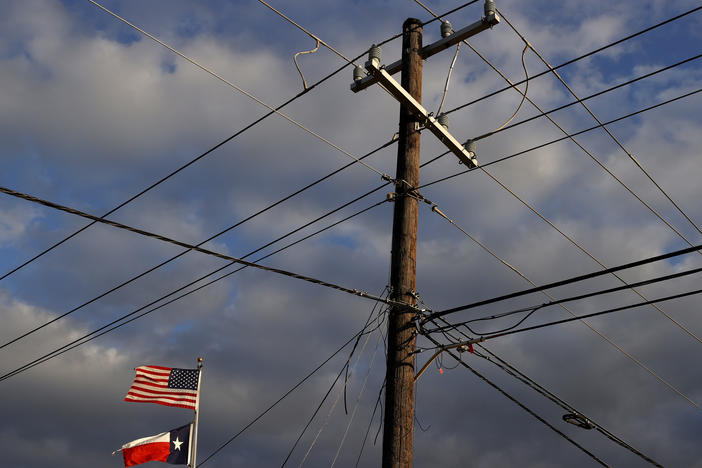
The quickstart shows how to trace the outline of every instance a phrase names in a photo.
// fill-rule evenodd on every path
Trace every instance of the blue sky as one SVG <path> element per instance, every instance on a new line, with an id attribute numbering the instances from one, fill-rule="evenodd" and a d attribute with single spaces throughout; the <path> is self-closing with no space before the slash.
<path id="1" fill-rule="evenodd" d="M 180 426 L 192 416 L 185 410 L 122 402 L 138 364 L 193 367 L 197 356 L 205 356 L 199 455 L 204 459 L 360 330 L 374 306 L 373 301 L 247 268 L 80 347 L 0 383 L 4 417 L 0 425 L 0 448 L 9 467 L 122 466 L 110 453 L 128 441 Z M 0 185 L 100 216 L 258 119 L 267 109 L 85 1 L 7 1 L 0 23 Z M 478 170 L 422 189 L 422 194 L 484 246 L 538 284 L 601 269 L 592 257 L 611 266 L 663 253 L 702 240 L 702 233 L 684 218 L 604 130 L 579 135 L 576 140 L 620 180 L 620 184 L 572 141 L 563 141 L 488 167 L 488 171 L 515 195 Z M 650 307 L 592 319 L 588 327 L 578 322 L 494 340 L 488 348 L 663 465 L 701 467 L 702 377 L 695 367 L 702 327 L 696 296 L 659 305 L 665 315 Z M 352 161 L 346 155 L 274 114 L 109 216 L 112 220 L 196 244 Z M 257 1 L 106 1 L 102 4 L 273 107 L 303 90 L 292 56 L 316 42 Z M 414 428 L 416 466 L 472 466 L 587 467 L 593 461 L 466 370 L 444 356 L 442 374 L 434 365 L 418 380 L 416 415 L 427 432 Z M 180 248 L 106 226 L 94 226 L 0 282 L 0 341 L 4 343 L 66 312 L 181 252 Z M 495 4 L 551 65 L 557 65 L 701 5 L 691 0 L 500 2 Z M 427 309 L 439 310 L 529 287 L 527 282 L 422 203 L 419 214 L 417 289 Z M 338 383 L 290 457 L 289 465 L 329 466 L 341 445 L 337 466 L 354 465 L 370 423 L 360 466 L 379 466 L 381 441 L 373 443 L 380 419 L 370 420 L 385 372 L 380 331 L 359 342 L 347 391 L 348 415 L 337 400 L 343 388 Z M 694 223 L 700 219 L 700 93 L 607 127 Z M 262 261 L 266 264 L 379 295 L 388 282 L 392 207 L 388 202 Z M 385 199 L 389 186 L 256 253 L 251 252 L 382 184 L 378 174 L 357 164 L 204 245 L 209 249 L 253 260 Z M 3 374 L 174 291 L 227 263 L 198 253 L 189 253 L 0 351 Z M 349 67 L 284 108 L 284 114 L 351 154 L 361 156 L 388 142 L 397 130 L 398 103 L 376 86 L 355 95 L 349 90 L 353 70 Z M 558 70 L 580 98 L 700 54 L 702 15 L 700 11 Z M 413 0 L 315 1 L 270 3 L 351 59 L 398 32 L 408 16 L 427 21 L 432 17 Z M 347 358 L 350 346 L 271 412 L 206 463 L 207 467 L 280 465 Z M 82 219 L 5 195 L 0 198 L 0 277 L 88 223 Z M 607 121 L 698 89 L 702 80 L 702 62 L 696 60 L 586 102 L 600 120 Z M 476 355 L 465 357 L 470 364 L 612 466 L 641 466 L 640 459 L 598 434 L 562 423 L 562 410 Z M 505 86 L 505 81 L 465 44 L 456 61 L 444 108 L 450 110 Z M 451 131 L 461 142 L 501 126 L 519 105 L 521 95 L 509 90 L 451 114 Z M 543 117 L 479 141 L 477 158 L 482 165 L 564 135 Z M 504 22 L 472 39 L 469 43 L 512 81 L 522 81 L 522 41 Z M 423 105 L 433 112 L 439 105 L 453 50 L 447 50 L 424 63 Z M 575 98 L 550 74 L 529 81 L 528 97 L 545 111 L 570 102 Z M 315 82 L 345 64 L 326 48 L 298 58 L 308 83 Z M 630 282 L 699 267 L 697 255 L 621 273 Z M 577 315 L 641 301 L 633 292 L 625 291 L 568 305 Z M 551 115 L 569 133 L 597 125 L 581 106 L 573 106 Z M 699 281 L 693 276 L 640 289 L 649 299 L 696 289 Z M 422 184 L 463 170 L 450 155 L 422 168 Z M 534 296 L 449 317 L 456 321 L 546 301 Z M 394 174 L 397 149 L 392 144 L 364 161 L 382 173 Z M 558 298 L 621 284 L 609 277 L 549 292 Z M 481 18 L 482 1 L 449 15 L 456 30 Z M 446 150 L 429 132 L 422 136 L 422 163 Z M 566 318 L 567 312 L 553 306 L 527 320 L 528 325 Z M 547 68 L 531 50 L 524 57 L 530 77 Z M 400 57 L 398 39 L 383 47 L 384 63 Z M 426 1 L 436 13 L 455 9 L 461 2 Z M 438 21 L 424 28 L 425 44 L 439 39 Z M 525 101 L 514 123 L 540 113 Z"/>

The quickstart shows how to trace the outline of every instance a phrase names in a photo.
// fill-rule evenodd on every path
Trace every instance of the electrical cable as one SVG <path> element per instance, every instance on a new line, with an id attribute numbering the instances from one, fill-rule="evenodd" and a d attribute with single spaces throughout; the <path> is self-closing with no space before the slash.
<path id="1" fill-rule="evenodd" d="M 344 433 L 340 442 L 333 460 L 329 468 L 333 468 L 339 456 L 359 406 L 361 398 L 364 392 L 371 372 L 373 368 L 379 345 L 382 341 L 382 336 L 383 334 L 382 329 L 379 329 L 379 335 L 376 343 L 376 347 L 371 358 L 363 383 L 355 403 L 354 408 L 348 422 Z"/>
<path id="2" fill-rule="evenodd" d="M 702 54 L 697 55 L 645 74 L 587 96 L 549 110 L 543 113 L 539 113 L 533 116 L 517 122 L 495 131 L 481 135 L 471 139 L 474 141 L 478 141 L 486 137 L 502 132 L 529 122 L 542 117 L 548 115 L 580 103 L 608 93 L 615 90 L 642 80 L 693 61 L 702 58 Z M 610 123 L 606 122 L 596 128 L 602 128 Z"/>
<path id="3" fill-rule="evenodd" d="M 400 304 L 396 301 L 392 300 L 385 300 L 356 289 L 351 289 L 315 278 L 299 274 L 289 271 L 271 267 L 267 267 L 251 262 L 180 241 L 161 235 L 113 221 L 104 219 L 84 212 L 6 188 L 0 186 L 0 192 L 38 204 L 96 221 L 113 227 L 189 249 L 208 255 L 265 271 L 286 276 L 344 292 L 356 296 L 368 298 L 372 300 L 380 300 L 388 304 Z"/>
<path id="4" fill-rule="evenodd" d="M 585 416 L 571 405 L 538 383 L 509 363 L 482 345 L 478 344 L 478 347 L 492 356 L 496 361 L 478 352 L 473 353 L 486 360 L 531 388 L 535 391 L 556 404 L 565 410 L 577 415 L 584 417 L 588 424 L 615 443 L 637 455 L 647 462 L 657 467 L 662 468 L 660 464 L 638 450 L 590 418 Z"/>
<path id="5" fill-rule="evenodd" d="M 522 155 L 569 139 L 574 136 L 578 136 L 602 127 L 602 125 L 596 125 L 591 127 L 581 130 L 529 148 L 497 159 L 483 164 L 479 167 L 485 168 L 511 159 Z M 603 125 L 607 125 L 624 120 L 663 106 L 692 96 L 702 92 L 702 87 L 698 89 L 638 110 L 624 115 L 606 122 Z M 449 180 L 474 171 L 478 170 L 478 167 L 469 169 L 447 176 L 435 180 L 418 186 L 417 189 L 421 189 L 427 187 Z M 425 164 L 431 163 L 451 153 L 449 150 L 438 155 Z"/>
<path id="6" fill-rule="evenodd" d="M 211 453 L 202 461 L 197 465 L 202 466 L 238 437 L 259 420 L 274 408 L 310 378 L 347 346 L 365 331 L 365 327 L 350 338 L 340 347 L 320 364 L 286 392 L 277 400 L 247 424 L 239 431 L 230 438 Z"/>
<path id="7" fill-rule="evenodd" d="M 484 166 L 477 166 L 480 170 L 514 197 L 527 208 L 560 234 L 572 244 L 604 269 L 608 267 L 598 259 L 573 238 L 560 229 L 552 222 L 488 171 Z M 691 242 L 679 231 L 666 220 L 649 204 L 637 194 L 623 181 L 619 178 L 592 153 L 576 140 L 573 136 L 569 136 L 570 140 L 643 205 L 655 216 L 689 245 L 693 246 Z M 689 336 L 702 344 L 702 340 L 693 332 L 667 313 L 656 304 L 651 304 L 654 308 Z M 512 81 L 467 41 L 463 40 L 466 45 L 508 83 L 513 86 Z M 545 113 L 536 103 L 518 88 L 512 87 L 518 92 L 533 106 L 540 112 Z M 548 120 L 565 135 L 570 134 L 548 115 L 545 116 Z M 648 299 L 639 291 L 632 287 L 632 291 L 645 300 Z M 615 275 L 623 284 L 627 283 L 621 278 Z"/>
<path id="8" fill-rule="evenodd" d="M 460 42 L 456 47 L 455 53 L 450 65 L 445 82 L 441 101 L 435 115 L 439 116 L 443 107 L 448 90 L 450 80 L 460 49 Z"/>
<path id="9" fill-rule="evenodd" d="M 365 433 L 361 447 L 359 451 L 359 454 L 356 461 L 355 467 L 357 468 L 359 465 L 370 430 L 377 411 L 378 406 L 381 405 L 381 399 L 383 390 L 385 387 L 386 380 L 384 379 L 379 391 L 370 420 Z M 382 418 L 381 421 L 382 424 Z"/>
<path id="10" fill-rule="evenodd" d="M 112 331 L 179 300 L 201 290 L 246 268 L 244 266 L 216 278 L 155 307 L 135 316 L 138 313 L 202 281 L 234 264 L 229 263 L 184 285 L 157 299 L 85 335 L 12 371 L 0 376 L 0 382 L 52 359 Z M 256 260 L 259 262 L 319 234 L 386 202 L 382 201 L 360 211 L 278 249 Z M 128 321 L 118 323 L 130 317 Z"/>
<path id="11" fill-rule="evenodd" d="M 88 1 L 122 22 L 189 62 L 252 100 L 283 118 L 299 128 L 347 156 L 377 174 L 384 179 L 389 178 L 386 174 L 363 162 L 355 156 L 292 118 L 266 103 L 252 94 L 226 79 L 212 70 L 206 67 L 142 29 L 108 9 L 93 0 Z"/>
<path id="12" fill-rule="evenodd" d="M 483 336 L 472 340 L 475 343 L 481 343 L 488 340 L 524 332 L 566 323 L 578 320 L 604 315 L 648 305 L 658 302 L 664 302 L 687 297 L 697 295 L 702 293 L 702 289 L 699 289 L 683 293 L 662 297 L 655 299 L 608 309 L 601 311 L 582 315 L 522 328 L 501 333 Z"/>
<path id="13" fill-rule="evenodd" d="M 650 181 L 666 198 L 686 220 L 695 228 L 698 233 L 702 234 L 702 230 L 668 193 L 662 187 L 641 164 L 638 160 L 621 142 L 604 124 L 602 128 L 614 142 L 629 158 L 641 171 Z M 595 115 L 592 111 L 577 95 L 561 76 L 522 34 L 516 28 L 503 13 L 498 8 L 498 12 L 511 28 L 537 56 L 542 62 L 581 105 L 598 124 L 602 124 L 601 120 Z"/>
<path id="14" fill-rule="evenodd" d="M 281 466 L 281 468 L 286 464 L 294 451 L 297 445 L 323 405 L 339 379 L 343 373 L 345 369 L 348 369 L 349 364 L 356 350 L 362 335 L 359 335 L 357 338 L 347 359 L 339 372 L 319 404 L 306 424 L 291 448 Z M 371 311 L 364 326 L 364 329 L 368 327 L 371 322 L 371 320 L 378 302 L 376 304 Z M 300 467 L 302 465 L 317 439 L 315 438 L 307 453 L 300 464 Z M 370 337 L 370 334 L 366 334 L 366 340 L 360 353 L 361 355 Z M 338 397 L 332 408 L 339 402 Z M 357 365 L 360 356 L 359 356 L 356 362 Z M 321 428 L 317 436 L 318 437 L 321 432 Z"/>
<path id="15" fill-rule="evenodd" d="M 555 300 L 535 306 L 517 309 L 512 311 L 473 319 L 461 323 L 461 325 L 480 321 L 487 321 L 505 317 L 529 311 L 529 315 L 521 320 L 518 324 L 509 328 L 515 328 L 525 320 L 529 316 L 538 310 L 567 302 L 575 301 L 619 291 L 625 290 L 631 287 L 636 287 L 653 284 L 702 272 L 702 267 L 675 273 L 621 286 Z M 485 335 L 497 333 L 508 329 L 492 332 L 477 333 L 469 328 L 470 332 L 479 335 Z M 437 331 L 439 330 L 433 329 L 430 331 Z"/>
<path id="16" fill-rule="evenodd" d="M 545 425 L 550 429 L 565 439 L 602 466 L 609 467 L 605 462 L 564 433 L 558 429 L 514 397 L 483 375 L 463 361 L 461 358 L 448 349 L 446 352 L 460 364 L 467 369 L 477 377 L 498 391 L 504 396 L 516 404 L 525 411 Z M 438 346 L 442 345 L 430 336 L 425 337 Z"/>
<path id="17" fill-rule="evenodd" d="M 466 305 L 443 310 L 432 313 L 423 319 L 421 323 L 425 323 L 430 320 L 460 311 L 467 310 L 486 305 L 558 287 L 610 274 L 616 272 L 695 252 L 702 250 L 702 243 L 695 246 L 677 250 L 664 254 L 643 259 L 609 268 L 549 283 L 487 299 L 474 302 Z M 694 269 L 687 272 L 677 273 L 660 278 L 666 279 L 696 273 L 702 269 Z M 610 292 L 627 288 L 627 285 L 604 291 Z M 648 280 L 641 283 L 647 283 L 653 280 Z"/>
<path id="18" fill-rule="evenodd" d="M 702 6 L 694 8 L 644 29 L 625 37 L 565 62 L 555 67 L 551 67 L 554 71 L 564 67 L 617 45 L 658 28 L 669 23 L 676 21 L 684 17 L 700 10 Z M 488 98 L 513 88 L 525 82 L 521 81 L 483 96 L 460 106 L 445 112 L 446 115 L 469 106 Z M 530 77 L 531 80 L 552 72 L 550 70 L 546 70 Z"/>
<path id="19" fill-rule="evenodd" d="M 603 333 L 584 320 L 580 320 L 580 322 L 639 367 L 655 378 L 675 393 L 702 411 L 702 407 L 671 383 L 669 382 L 634 356 L 622 348 L 611 339 Z M 540 288 L 529 278 L 515 267 L 499 256 L 484 244 L 471 235 L 438 209 L 435 204 L 429 202 L 432 206 L 432 211 L 435 211 L 448 221 L 489 254 L 530 284 L 536 289 L 533 292 L 539 291 L 551 300 L 556 299 L 543 288 Z M 577 315 L 563 304 L 558 304 L 561 308 L 573 317 Z M 668 258 L 667 255 L 673 256 L 683 254 L 681 253 L 669 253 L 659 257 L 657 260 Z M 632 262 L 628 267 L 637 266 L 644 263 Z M 695 249 L 682 249 L 690 253 Z M 608 273 L 595 272 L 597 276 Z M 420 327 L 426 322 L 420 321 Z"/>
<path id="20" fill-rule="evenodd" d="M 182 256 L 192 250 L 188 249 L 145 271 L 129 279 L 70 310 L 26 332 L 15 338 L 0 345 L 1 349 L 26 337 L 59 320 L 69 315 L 148 274 Z M 320 178 L 260 210 L 252 214 L 240 221 L 196 244 L 199 247 L 210 241 L 255 218 L 288 200 L 311 188 L 325 180 L 339 173 L 355 164 L 355 162 L 350 162 L 344 166 Z M 379 151 L 395 143 L 397 140 L 393 139 L 361 157 L 361 159 L 367 158 Z M 270 243 L 244 256 L 245 258 L 270 245 Z M 283 238 L 298 231 L 299 229 L 291 232 Z M 344 204 L 340 209 L 345 208 L 349 204 Z M 323 216 L 325 217 L 333 213 L 333 211 Z M 351 203 L 360 200 L 355 198 Z M 278 237 L 274 242 L 283 239 Z M 374 192 L 368 192 L 364 197 Z M 312 222 L 317 221 L 322 218 L 319 218 Z M 387 184 L 383 184 L 379 189 Z"/>
<path id="21" fill-rule="evenodd" d="M 349 64 L 345 64 L 331 73 L 327 75 L 310 86 L 278 106 L 273 110 L 268 112 L 232 135 L 204 152 L 192 160 L 173 171 L 145 189 L 120 204 L 103 215 L 103 219 L 146 193 L 206 156 L 261 122 L 275 113 L 275 111 L 282 109 L 314 89 L 319 85 L 328 80 L 346 68 Z M 52 245 L 33 257 L 6 273 L 0 276 L 0 281 L 11 275 L 82 232 L 96 223 L 92 222 L 60 241 Z M 358 56 L 353 60 L 356 60 L 366 54 L 365 53 Z"/>

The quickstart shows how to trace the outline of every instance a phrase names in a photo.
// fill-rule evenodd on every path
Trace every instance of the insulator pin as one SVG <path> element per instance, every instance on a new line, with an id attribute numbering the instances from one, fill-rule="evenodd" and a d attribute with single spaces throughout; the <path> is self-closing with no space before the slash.
<path id="1" fill-rule="evenodd" d="M 365 75 L 363 68 L 358 65 L 354 67 L 353 74 L 353 78 L 354 82 L 356 82 L 362 79 Z"/>
<path id="2" fill-rule="evenodd" d="M 449 126 L 449 116 L 445 113 L 440 113 L 437 119 L 438 123 L 448 130 Z"/>
<path id="3" fill-rule="evenodd" d="M 440 26 L 441 35 L 442 39 L 447 37 L 452 34 L 453 29 L 451 23 L 448 21 L 443 21 Z"/>
<path id="4" fill-rule="evenodd" d="M 484 12 L 486 17 L 494 16 L 496 13 L 496 9 L 495 5 L 494 0 L 485 0 L 484 8 Z"/>

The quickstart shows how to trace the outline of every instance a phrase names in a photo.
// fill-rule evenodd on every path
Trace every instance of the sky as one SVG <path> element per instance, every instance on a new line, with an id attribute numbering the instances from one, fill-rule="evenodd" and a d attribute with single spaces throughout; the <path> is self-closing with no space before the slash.
<path id="1" fill-rule="evenodd" d="M 379 174 L 395 174 L 398 102 L 378 86 L 351 93 L 352 65 L 325 47 L 297 58 L 308 86 L 343 68 L 305 93 L 292 56 L 315 47 L 315 40 L 258 1 L 103 1 L 103 5 L 224 79 L 216 78 L 85 0 L 5 1 L 0 23 L 0 186 L 100 216 L 149 189 L 107 217 L 111 220 L 195 245 L 235 225 L 202 247 L 231 256 L 275 267 L 382 297 L 389 280 L 392 207 Z M 191 251 L 155 269 L 185 249 L 106 225 L 93 225 L 20 269 L 14 269 L 88 224 L 88 220 L 4 194 L 0 198 L 0 402 L 0 450 L 8 467 L 122 467 L 121 456 L 110 454 L 129 441 L 182 426 L 192 419 L 192 410 L 123 402 L 138 365 L 195 368 L 197 356 L 204 357 L 198 459 L 205 466 L 381 466 L 380 395 L 385 373 L 384 334 L 386 308 L 372 300 L 250 267 L 237 272 L 222 259 Z M 455 224 L 419 204 L 416 290 L 426 311 L 438 311 L 524 289 L 543 284 L 695 245 L 702 241 L 699 149 L 702 145 L 702 94 L 694 94 L 612 124 L 537 149 L 532 148 L 597 125 L 595 118 L 577 104 L 479 140 L 476 159 L 483 165 L 520 152 L 514 158 L 435 183 L 419 190 Z M 702 467 L 702 377 L 695 357 L 702 349 L 699 297 L 693 296 L 647 306 L 489 340 L 484 347 L 662 466 Z M 416 382 L 415 466 L 597 467 L 595 460 L 444 353 Z M 558 65 L 700 6 L 693 0 L 495 1 L 501 13 L 550 65 Z M 701 54 L 702 11 L 697 11 L 557 70 L 576 96 L 583 98 Z M 407 17 L 428 21 L 434 17 L 413 0 L 277 1 L 269 3 L 347 58 L 362 64 L 369 46 L 397 35 Z M 504 21 L 460 46 L 442 110 L 459 107 L 524 78 L 548 67 Z M 529 80 L 526 103 L 512 88 L 450 113 L 450 132 L 461 142 L 502 126 L 518 108 L 515 123 L 577 99 L 552 73 Z M 583 448 L 613 467 L 645 467 L 643 459 L 598 433 L 565 423 L 562 409 L 478 354 L 462 353 L 463 361 Z M 698 90 L 702 81 L 702 60 L 694 60 L 584 101 L 603 123 Z M 447 150 L 430 132 L 422 132 L 420 184 L 428 184 L 465 170 Z M 431 57 L 423 66 L 423 106 L 438 111 L 454 48 Z M 638 281 L 702 267 L 698 253 L 619 272 L 624 282 Z M 567 303 L 568 310 L 578 316 L 645 300 L 626 290 Z M 539 305 L 550 299 L 531 295 L 445 316 L 452 323 Z M 698 289 L 699 277 L 692 275 L 638 288 L 648 300 Z M 42 363 L 42 357 L 128 314 L 148 314 Z M 547 291 L 559 299 L 622 285 L 610 275 Z M 446 16 L 456 30 L 481 19 L 482 0 Z M 548 306 L 525 318 L 524 327 L 572 317 L 564 308 Z M 472 337 L 517 324 L 523 314 L 473 324 Z M 274 203 L 388 143 L 382 150 L 323 181 L 268 209 Z M 248 425 L 349 340 L 349 344 L 255 423 Z M 400 59 L 401 44 L 397 38 L 381 48 L 384 64 Z M 417 369 L 433 354 L 431 341 L 418 337 Z M 424 5 L 440 15 L 464 2 L 427 0 Z M 437 20 L 423 27 L 424 45 L 440 39 Z M 8 342 L 68 312 L 64 317 L 14 342 Z M 297 95 L 281 112 L 253 122 Z M 226 273 L 233 273 L 205 287 L 194 289 Z M 39 359 L 38 364 L 18 373 L 12 372 Z M 352 353 L 354 335 L 365 329 Z"/>

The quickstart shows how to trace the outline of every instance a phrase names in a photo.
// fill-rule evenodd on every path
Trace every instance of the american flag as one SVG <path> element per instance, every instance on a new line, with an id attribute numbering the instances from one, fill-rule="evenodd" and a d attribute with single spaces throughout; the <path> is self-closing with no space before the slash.
<path id="1" fill-rule="evenodd" d="M 191 409 L 195 410 L 198 396 L 199 369 L 181 369 L 158 366 L 141 366 L 136 368 L 136 377 L 125 398 L 129 402 L 150 402 L 170 406 Z"/>

